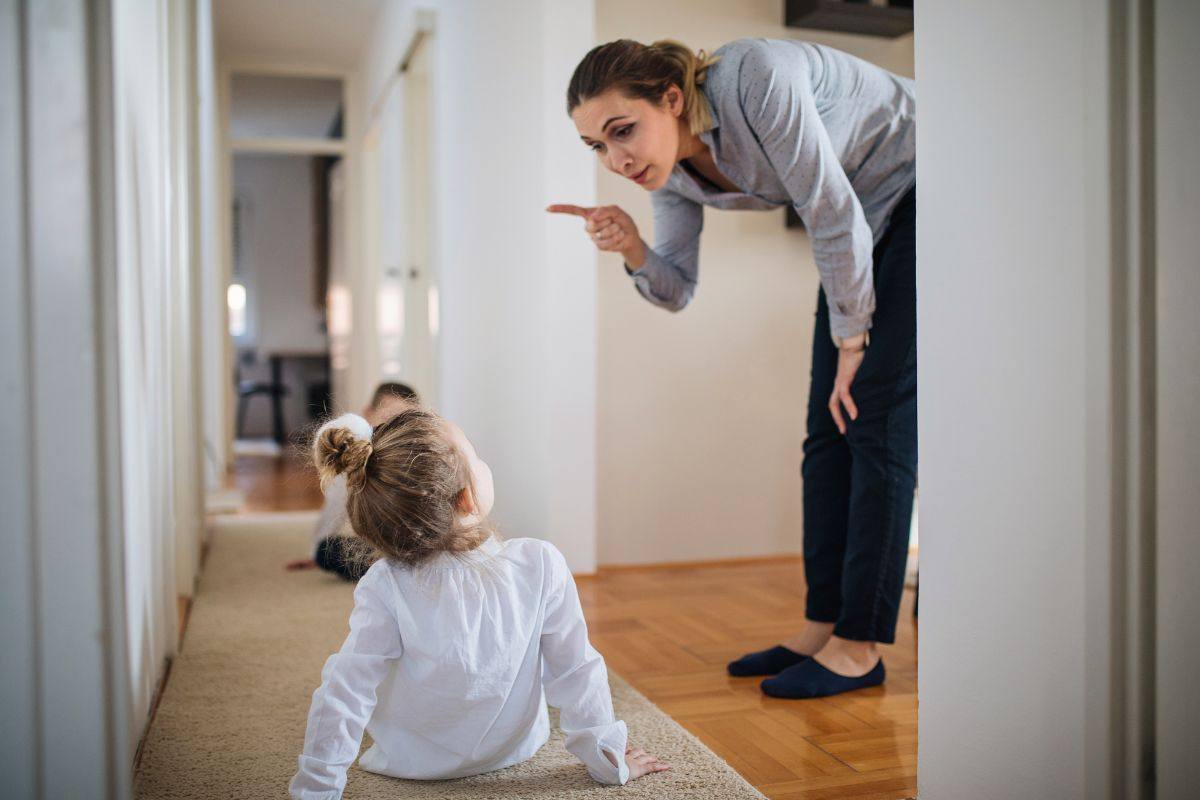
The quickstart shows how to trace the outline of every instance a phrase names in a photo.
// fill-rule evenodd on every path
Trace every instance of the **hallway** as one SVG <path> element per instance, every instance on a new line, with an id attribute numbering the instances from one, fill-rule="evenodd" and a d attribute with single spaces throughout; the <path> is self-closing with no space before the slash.
<path id="1" fill-rule="evenodd" d="M 282 797 L 305 738 L 305 714 L 326 658 L 346 635 L 352 587 L 306 565 L 322 498 L 303 452 L 269 456 L 334 415 L 378 410 L 377 392 L 403 382 L 451 426 L 414 413 L 388 429 L 358 418 L 320 443 L 329 483 L 355 489 L 357 524 L 401 560 L 451 547 L 490 523 L 544 559 L 526 564 L 555 582 L 509 584 L 493 609 L 535 609 L 577 578 L 582 610 L 554 606 L 581 662 L 580 614 L 610 668 L 617 713 L 674 768 L 613 789 L 600 747 L 567 757 L 558 739 L 515 769 L 404 788 L 417 797 L 839 800 L 1191 800 L 1200 781 L 1195 653 L 1200 653 L 1200 369 L 1200 157 L 1200 4 L 1190 0 L 1059 3 L 968 0 L 532 0 L 0 0 L 0 439 L 6 446 L 0 490 L 0 630 L 5 799 Z M 813 570 L 843 602 L 813 616 L 842 618 L 837 675 L 810 663 L 768 687 L 845 694 L 803 702 L 765 698 L 756 678 L 729 678 L 727 661 L 795 634 L 806 602 L 802 553 L 841 557 L 841 568 Z M 800 467 L 827 406 L 811 392 L 815 353 L 838 372 L 831 403 L 888 453 L 904 428 L 904 465 L 848 452 L 829 472 L 840 486 L 827 491 Z M 400 751 L 440 776 L 508 762 L 424 759 L 442 707 L 471 706 L 487 669 L 426 669 L 405 698 L 429 701 Z M 356 617 L 378 621 L 365 658 L 375 668 L 445 662 L 399 659 L 385 588 Z M 919 463 L 921 620 L 901 569 L 911 478 Z M 900 427 L 884 409 L 897 397 L 860 382 L 898 354 L 918 386 Z M 903 247 L 906 333 L 884 336 L 884 250 Z M 853 271 L 861 315 L 839 335 L 829 288 Z M 473 643 L 470 612 L 416 617 L 460 622 L 458 638 L 407 630 L 405 642 Z M 659 80 L 647 98 L 620 92 L 639 70 L 603 55 L 629 51 Z M 395 796 L 399 784 L 352 767 L 350 796 Z M 919 204 L 895 226 L 861 180 Z M 530 712 L 551 640 L 520 662 Z M 883 648 L 884 685 L 869 638 L 887 638 L 899 598 L 898 642 Z M 580 739 L 619 728 L 601 701 Z M 589 63 L 608 74 L 592 93 L 569 91 Z M 887 610 L 887 626 L 863 631 L 845 619 Z M 470 591 L 444 591 L 435 598 L 469 609 Z M 886 520 L 852 514 L 873 503 Z"/>

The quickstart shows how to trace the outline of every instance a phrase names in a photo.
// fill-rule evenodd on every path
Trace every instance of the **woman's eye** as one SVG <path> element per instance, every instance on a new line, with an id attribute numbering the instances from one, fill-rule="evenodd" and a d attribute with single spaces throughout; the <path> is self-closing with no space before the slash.
<path id="1" fill-rule="evenodd" d="M 589 145 L 590 149 L 594 152 L 600 152 L 603 146 L 600 142 L 596 142 Z"/>
<path id="2" fill-rule="evenodd" d="M 631 124 L 622 127 L 617 130 L 615 136 L 622 139 L 628 137 L 632 131 L 635 125 Z"/>

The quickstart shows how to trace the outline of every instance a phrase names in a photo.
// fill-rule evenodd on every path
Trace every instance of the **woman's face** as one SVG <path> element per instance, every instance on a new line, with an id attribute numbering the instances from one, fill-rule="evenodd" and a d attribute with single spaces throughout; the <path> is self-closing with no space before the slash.
<path id="1" fill-rule="evenodd" d="M 671 85 L 660 105 L 641 99 L 631 99 L 614 89 L 580 103 L 571 114 L 584 143 L 596 152 L 601 161 L 610 171 L 632 180 L 646 190 L 653 191 L 664 186 L 680 157 L 682 134 L 682 94 L 677 87 Z"/>

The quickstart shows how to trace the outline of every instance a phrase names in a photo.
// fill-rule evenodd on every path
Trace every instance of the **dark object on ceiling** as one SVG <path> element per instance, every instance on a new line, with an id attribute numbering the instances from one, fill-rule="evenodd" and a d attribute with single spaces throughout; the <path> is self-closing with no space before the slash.
<path id="1" fill-rule="evenodd" d="M 894 38 L 913 31 L 912 0 L 891 0 L 888 6 L 876 6 L 863 1 L 847 0 L 785 0 L 784 25 L 789 26 Z"/>

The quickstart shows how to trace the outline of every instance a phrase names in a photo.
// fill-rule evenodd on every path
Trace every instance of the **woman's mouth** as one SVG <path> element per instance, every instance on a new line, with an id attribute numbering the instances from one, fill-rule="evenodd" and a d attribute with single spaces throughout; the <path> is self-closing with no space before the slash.
<path id="1" fill-rule="evenodd" d="M 641 184 L 645 181 L 648 171 L 650 167 L 648 165 L 640 172 L 630 177 L 636 183 Z"/>

